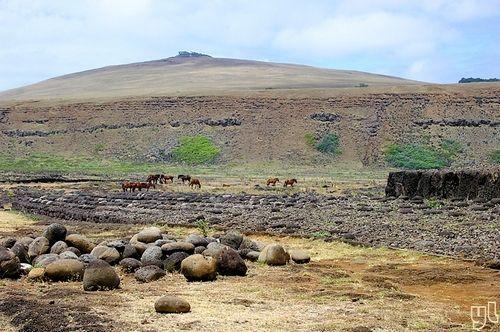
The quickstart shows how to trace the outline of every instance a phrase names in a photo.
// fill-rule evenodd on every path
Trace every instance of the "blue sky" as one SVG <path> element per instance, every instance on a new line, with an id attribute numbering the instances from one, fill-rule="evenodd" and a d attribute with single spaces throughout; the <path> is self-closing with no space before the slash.
<path id="1" fill-rule="evenodd" d="M 0 0 L 0 90 L 21 86 L 59 75 L 103 66 L 164 58 L 174 55 L 180 50 L 190 50 L 206 53 L 213 56 L 296 63 L 339 69 L 352 69 L 441 83 L 453 83 L 464 77 L 500 77 L 500 0 L 395 0 L 295 1 L 291 0 L 243 1 L 204 0 L 200 1 L 110 0 L 84 0 L 80 1 L 56 0 Z"/>

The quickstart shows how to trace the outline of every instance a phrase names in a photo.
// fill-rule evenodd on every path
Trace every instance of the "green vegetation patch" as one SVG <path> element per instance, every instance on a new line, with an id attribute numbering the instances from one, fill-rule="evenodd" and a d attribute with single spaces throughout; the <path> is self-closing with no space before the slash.
<path id="1" fill-rule="evenodd" d="M 320 152 L 327 154 L 336 155 L 341 154 L 340 141 L 339 135 L 332 132 L 328 132 L 322 137 L 318 138 L 314 136 L 314 135 L 310 133 L 306 133 L 304 136 L 307 145 L 313 147 Z"/>
<path id="2" fill-rule="evenodd" d="M 386 161 L 391 165 L 399 168 L 412 169 L 440 169 L 449 166 L 454 159 L 463 150 L 460 144 L 454 141 L 448 140 L 444 140 L 439 148 L 435 148 L 431 145 L 418 143 L 407 144 L 403 145 L 393 144 L 387 147 L 385 151 Z"/>
<path id="3" fill-rule="evenodd" d="M 492 163 L 496 164 L 500 164 L 500 149 L 493 151 L 490 156 L 490 159 Z"/>
<path id="4" fill-rule="evenodd" d="M 220 148 L 214 145 L 211 139 L 202 135 L 198 135 L 196 136 L 185 136 L 180 138 L 179 145 L 172 150 L 172 156 L 174 161 L 194 165 L 204 164 L 212 162 L 220 153 Z"/>

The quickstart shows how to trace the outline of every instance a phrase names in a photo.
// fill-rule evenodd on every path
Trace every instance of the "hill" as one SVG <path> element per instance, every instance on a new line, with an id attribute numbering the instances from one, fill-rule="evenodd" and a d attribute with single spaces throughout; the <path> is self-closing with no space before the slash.
<path id="1" fill-rule="evenodd" d="M 0 167 L 13 165 L 12 158 L 44 154 L 51 156 L 82 157 L 98 160 L 120 159 L 129 161 L 172 163 L 175 149 L 184 136 L 203 135 L 214 143 L 213 151 L 220 151 L 214 162 L 221 164 L 341 165 L 349 167 L 385 166 L 387 147 L 395 145 L 409 145 L 410 149 L 398 148 L 390 150 L 400 154 L 392 158 L 406 164 L 408 155 L 435 154 L 428 146 L 436 148 L 446 147 L 446 157 L 459 153 L 452 165 L 466 166 L 490 163 L 491 156 L 497 151 L 500 134 L 500 83 L 439 85 L 419 84 L 408 80 L 358 72 L 321 69 L 304 66 L 231 59 L 219 59 L 202 55 L 176 57 L 150 62 L 108 67 L 59 77 L 30 86 L 3 92 L 0 106 Z M 353 87 L 364 82 L 368 87 Z"/>
<path id="2" fill-rule="evenodd" d="M 0 93 L 0 100 L 62 99 L 109 98 L 134 96 L 218 94 L 222 92 L 273 89 L 336 88 L 343 87 L 353 87 L 359 85 L 378 86 L 414 84 L 418 82 L 387 76 L 355 71 L 326 69 L 300 65 L 220 58 L 216 58 L 195 53 L 193 57 L 181 52 L 178 56 L 152 61 L 105 67 L 57 77 L 34 84 Z"/>

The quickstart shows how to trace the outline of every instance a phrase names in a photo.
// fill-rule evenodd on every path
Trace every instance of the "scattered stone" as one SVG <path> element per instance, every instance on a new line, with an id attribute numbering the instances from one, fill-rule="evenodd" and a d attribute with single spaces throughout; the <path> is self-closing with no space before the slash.
<path id="1" fill-rule="evenodd" d="M 122 255 L 122 258 L 138 258 L 139 256 L 137 251 L 135 247 L 130 244 L 126 244 L 121 255 Z"/>
<path id="2" fill-rule="evenodd" d="M 216 257 L 217 264 L 217 272 L 222 275 L 239 276 L 245 276 L 247 271 L 247 267 L 244 261 L 236 250 L 227 247 L 222 249 Z"/>
<path id="3" fill-rule="evenodd" d="M 0 247 L 0 278 L 18 278 L 21 273 L 21 267 L 19 259 L 13 252 L 4 247 Z"/>
<path id="4" fill-rule="evenodd" d="M 89 254 L 94 249 L 95 245 L 93 242 L 92 242 L 86 237 L 82 235 L 78 234 L 70 234 L 68 235 L 67 235 L 65 240 L 68 245 L 77 248 L 81 253 L 85 254 Z"/>
<path id="5" fill-rule="evenodd" d="M 50 249 L 50 253 L 59 254 L 67 250 L 68 246 L 64 241 L 58 241 L 54 243 Z"/>
<path id="6" fill-rule="evenodd" d="M 203 237 L 197 234 L 190 234 L 184 241 L 192 244 L 196 247 L 201 246 L 206 247 L 208 244 L 209 243 L 206 238 Z"/>
<path id="7" fill-rule="evenodd" d="M 204 256 L 216 257 L 220 252 L 221 250 L 225 248 L 229 248 L 229 247 L 220 243 L 216 242 L 212 242 L 208 244 L 207 248 L 203 253 Z"/>
<path id="8" fill-rule="evenodd" d="M 289 254 L 291 259 L 296 263 L 299 264 L 309 263 L 310 261 L 310 256 L 306 251 L 297 249 L 293 249 L 288 251 Z"/>
<path id="9" fill-rule="evenodd" d="M 120 254 L 117 249 L 111 247 L 103 246 L 97 246 L 91 251 L 91 255 L 95 256 L 97 259 L 101 259 L 105 261 L 110 264 L 114 264 L 118 262 L 120 259 Z"/>
<path id="10" fill-rule="evenodd" d="M 31 260 L 37 256 L 48 253 L 50 248 L 48 239 L 44 237 L 37 237 L 28 247 L 28 256 Z"/>
<path id="11" fill-rule="evenodd" d="M 65 251 L 60 254 L 59 255 L 61 259 L 73 259 L 78 260 L 78 257 L 74 252 L 70 251 Z"/>
<path id="12" fill-rule="evenodd" d="M 258 261 L 265 263 L 269 265 L 284 265 L 289 261 L 289 256 L 281 245 L 277 244 L 270 244 L 265 247 L 262 251 L 259 256 Z"/>
<path id="13" fill-rule="evenodd" d="M 178 271 L 180 270 L 182 261 L 190 255 L 185 252 L 175 252 L 167 257 L 164 262 L 164 269 L 169 272 Z"/>
<path id="14" fill-rule="evenodd" d="M 142 263 L 138 260 L 134 258 L 132 258 L 128 257 L 130 258 L 126 258 L 122 259 L 119 263 L 119 266 L 121 266 L 124 272 L 129 273 L 133 273 L 137 270 L 142 267 Z"/>
<path id="15" fill-rule="evenodd" d="M 197 254 L 203 254 L 203 253 L 207 248 L 203 246 L 197 246 L 196 248 L 195 246 L 194 253 Z"/>
<path id="16" fill-rule="evenodd" d="M 78 257 L 79 262 L 80 261 L 87 267 L 92 262 L 97 260 L 98 259 L 94 256 L 90 254 L 84 254 Z"/>
<path id="17" fill-rule="evenodd" d="M 238 250 L 243 240 L 243 235 L 238 232 L 232 231 L 229 232 L 220 237 L 220 243 L 228 246 L 236 250 Z"/>
<path id="18" fill-rule="evenodd" d="M 12 246 L 13 247 L 9 250 L 13 253 L 18 257 L 21 263 L 25 263 L 29 262 L 29 259 L 27 246 L 19 242 L 17 242 Z"/>
<path id="19" fill-rule="evenodd" d="M 48 239 L 51 245 L 59 241 L 64 241 L 66 237 L 67 231 L 66 227 L 62 225 L 57 223 L 53 223 L 48 226 L 44 231 L 42 235 L 43 236 Z"/>
<path id="20" fill-rule="evenodd" d="M 188 257 L 183 260 L 181 264 L 181 273 L 185 276 L 188 281 L 211 281 L 216 279 L 216 260 L 210 257 L 206 257 L 200 254 L 196 254 Z"/>
<path id="21" fill-rule="evenodd" d="M 163 267 L 163 253 L 162 248 L 155 246 L 151 246 L 145 250 L 141 257 L 141 262 L 143 266 L 154 265 L 158 266 L 159 267 Z"/>
<path id="22" fill-rule="evenodd" d="M 45 275 L 45 268 L 43 267 L 33 267 L 29 272 L 27 278 L 30 281 L 41 281 L 44 279 Z"/>
<path id="23" fill-rule="evenodd" d="M 161 268 L 155 265 L 151 265 L 147 266 L 144 266 L 135 271 L 134 275 L 135 279 L 141 282 L 148 283 L 146 282 L 151 282 L 159 279 L 165 276 L 166 272 Z"/>
<path id="24" fill-rule="evenodd" d="M 35 267 L 45 267 L 51 263 L 55 261 L 60 259 L 59 255 L 55 254 L 43 254 L 39 256 L 38 256 L 32 261 L 32 265 Z"/>
<path id="25" fill-rule="evenodd" d="M 113 289 L 118 288 L 120 284 L 120 280 L 117 274 L 113 268 L 109 265 L 110 264 L 102 260 L 96 259 L 91 261 L 88 266 L 85 270 L 83 277 L 83 287 L 85 291 L 109 290 Z"/>
<path id="26" fill-rule="evenodd" d="M 261 251 L 262 249 L 257 242 L 254 241 L 247 237 L 243 237 L 243 239 L 238 249 L 239 250 L 243 250 L 247 249 L 253 251 Z"/>
<path id="27" fill-rule="evenodd" d="M 49 279 L 54 281 L 77 280 L 81 280 L 84 272 L 84 264 L 76 259 L 61 259 L 49 264 L 48 264 L 45 270 L 45 276 Z"/>
<path id="28" fill-rule="evenodd" d="M 162 239 L 162 235 L 160 229 L 156 227 L 151 227 L 144 229 L 138 233 L 136 238 L 138 242 L 148 243 L 152 243 L 159 239 Z"/>
<path id="29" fill-rule="evenodd" d="M 169 255 L 175 252 L 179 252 L 181 251 L 190 254 L 194 253 L 194 249 L 195 247 L 192 243 L 184 242 L 175 242 L 171 243 L 167 243 L 165 244 L 160 248 L 164 251 L 162 252 L 166 255 Z"/>
<path id="30" fill-rule="evenodd" d="M 186 313 L 190 311 L 190 304 L 183 299 L 179 298 L 175 296 L 164 296 L 155 301 L 155 308 L 156 312 L 161 313 Z"/>

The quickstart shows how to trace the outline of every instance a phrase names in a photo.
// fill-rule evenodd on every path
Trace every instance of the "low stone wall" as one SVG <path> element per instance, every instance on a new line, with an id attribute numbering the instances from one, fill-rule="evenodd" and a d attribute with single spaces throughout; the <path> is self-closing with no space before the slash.
<path id="1" fill-rule="evenodd" d="M 406 171 L 390 172 L 385 191 L 387 196 L 407 196 L 411 197 L 420 196 L 426 198 L 430 197 L 445 198 L 470 199 L 483 198 L 489 200 L 495 198 L 500 197 L 500 169 L 486 171 L 469 170 L 451 171 L 439 171 L 435 170 L 423 171 Z"/>

